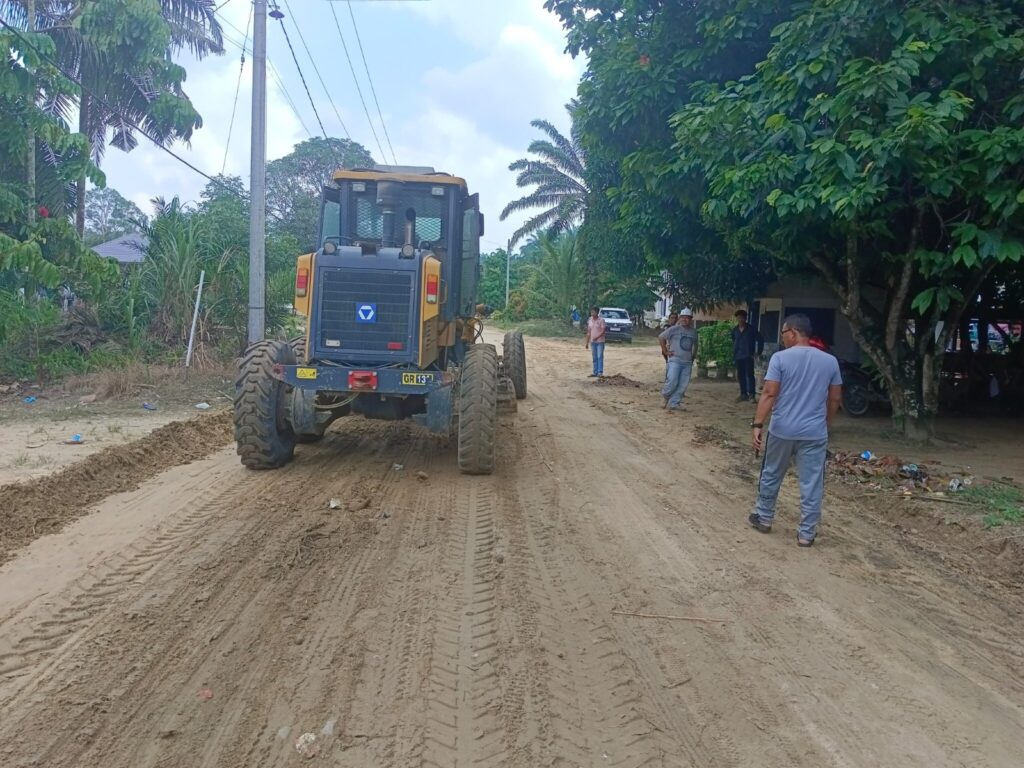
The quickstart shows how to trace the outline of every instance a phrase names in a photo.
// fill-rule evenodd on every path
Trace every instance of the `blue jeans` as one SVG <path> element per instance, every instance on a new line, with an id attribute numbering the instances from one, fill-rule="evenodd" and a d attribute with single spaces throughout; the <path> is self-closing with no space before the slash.
<path id="1" fill-rule="evenodd" d="M 777 498 L 784 477 L 795 456 L 799 479 L 801 516 L 798 528 L 799 537 L 805 540 L 814 540 L 820 522 L 828 439 L 810 440 L 788 440 L 774 436 L 769 432 L 765 439 L 763 460 L 759 482 L 759 489 L 755 510 L 761 522 L 770 525 L 774 517 Z"/>
<path id="2" fill-rule="evenodd" d="M 593 374 L 597 376 L 603 375 L 604 352 L 605 348 L 605 342 L 591 342 L 592 359 L 593 367 Z"/>
<path id="3" fill-rule="evenodd" d="M 662 396 L 667 400 L 669 408 L 678 408 L 690 381 L 692 369 L 692 362 L 688 361 L 684 362 L 675 357 L 669 357 L 667 365 L 667 378 L 662 390 Z"/>

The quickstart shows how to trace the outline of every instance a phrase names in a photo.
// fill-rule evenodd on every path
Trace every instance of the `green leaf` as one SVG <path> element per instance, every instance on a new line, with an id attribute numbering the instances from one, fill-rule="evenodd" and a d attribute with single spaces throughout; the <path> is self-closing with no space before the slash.
<path id="1" fill-rule="evenodd" d="M 812 75 L 816 75 L 820 73 L 824 68 L 824 64 L 820 61 L 815 61 L 808 65 L 808 70 Z"/>
<path id="2" fill-rule="evenodd" d="M 923 314 L 928 310 L 935 300 L 937 289 L 933 287 L 920 292 L 914 299 L 911 305 L 911 309 L 919 314 Z"/>
<path id="3" fill-rule="evenodd" d="M 765 200 L 770 206 L 775 207 L 776 203 L 780 197 L 783 193 L 782 189 L 778 188 L 771 191 Z"/>

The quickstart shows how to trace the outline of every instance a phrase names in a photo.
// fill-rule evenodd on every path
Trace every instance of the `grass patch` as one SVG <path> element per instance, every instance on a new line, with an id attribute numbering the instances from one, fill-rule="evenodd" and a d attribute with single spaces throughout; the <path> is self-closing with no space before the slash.
<path id="1" fill-rule="evenodd" d="M 491 319 L 490 324 L 503 330 L 519 330 L 526 336 L 549 338 L 582 338 L 583 334 L 582 329 L 576 329 L 570 326 L 564 321 L 552 319 L 538 319 L 516 322 L 497 319 Z"/>
<path id="2" fill-rule="evenodd" d="M 962 492 L 965 499 L 976 504 L 986 511 L 983 520 L 984 527 L 989 528 L 1024 523 L 1024 491 L 1014 486 L 1002 485 L 991 485 L 989 486 L 968 488 Z"/>

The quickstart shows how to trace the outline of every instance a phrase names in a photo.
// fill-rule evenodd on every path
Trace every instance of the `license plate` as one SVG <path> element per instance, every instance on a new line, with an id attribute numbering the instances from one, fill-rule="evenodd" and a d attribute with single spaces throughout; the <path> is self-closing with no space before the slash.
<path id="1" fill-rule="evenodd" d="M 299 379 L 308 379 L 313 380 L 317 378 L 317 370 L 313 368 L 300 367 L 296 369 L 296 377 Z"/>
<path id="2" fill-rule="evenodd" d="M 402 385 L 421 386 L 428 385 L 434 381 L 434 374 L 430 373 L 402 373 Z"/>

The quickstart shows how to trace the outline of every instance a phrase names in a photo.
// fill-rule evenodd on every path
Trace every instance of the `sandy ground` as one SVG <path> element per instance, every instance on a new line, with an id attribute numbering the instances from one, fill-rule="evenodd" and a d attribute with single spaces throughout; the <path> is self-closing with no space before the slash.
<path id="1" fill-rule="evenodd" d="M 299 447 L 296 462 L 277 472 L 243 471 L 230 447 L 164 472 L 129 492 L 111 495 L 61 532 L 38 539 L 0 569 L 0 762 L 5 766 L 284 766 L 305 763 L 341 766 L 583 766 L 1020 767 L 1024 726 L 1024 645 L 1020 639 L 1021 596 L 908 542 L 841 494 L 829 493 L 821 539 L 811 551 L 794 546 L 795 486 L 787 481 L 776 533 L 766 537 L 742 526 L 753 494 L 754 460 L 692 442 L 700 419 L 733 408 L 731 386 L 696 385 L 686 413 L 667 417 L 656 408 L 661 361 L 650 347 L 609 349 L 607 368 L 641 383 L 637 388 L 596 385 L 585 377 L 589 365 L 581 345 L 529 339 L 530 395 L 502 428 L 498 471 L 491 477 L 459 476 L 452 447 L 407 425 L 345 419 L 319 445 Z M 710 622 L 621 616 L 616 611 L 708 618 Z M 750 416 L 736 409 L 737 431 Z"/>

